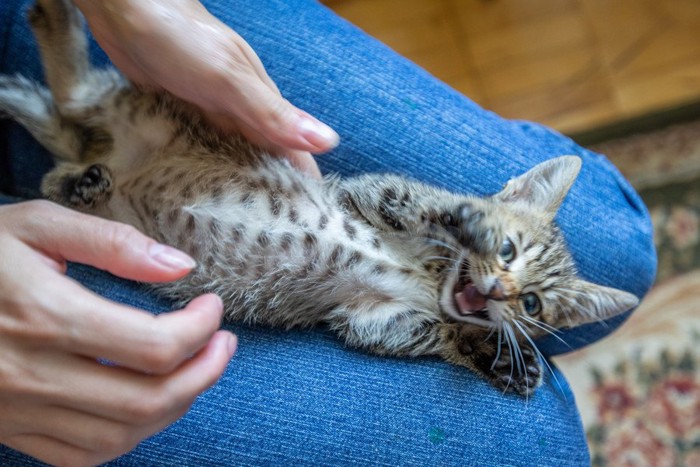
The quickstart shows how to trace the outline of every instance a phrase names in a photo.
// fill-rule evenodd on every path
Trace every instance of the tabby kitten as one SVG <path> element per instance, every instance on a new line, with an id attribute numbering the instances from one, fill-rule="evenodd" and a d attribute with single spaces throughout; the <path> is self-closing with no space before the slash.
<path id="1" fill-rule="evenodd" d="M 553 159 L 510 181 L 501 192 L 486 198 L 455 194 L 398 176 L 371 174 L 343 180 L 333 177 L 314 180 L 237 136 L 220 134 L 206 125 L 196 109 L 166 93 L 141 90 L 110 69 L 90 69 L 82 18 L 69 0 L 39 0 L 28 15 L 40 48 L 50 91 L 21 77 L 0 76 L 0 111 L 22 124 L 59 159 L 56 168 L 46 175 L 41 188 L 48 198 L 75 209 L 133 225 L 147 235 L 187 252 L 199 262 L 192 274 L 172 284 L 155 285 L 166 296 L 184 303 L 200 293 L 214 292 L 224 299 L 227 319 L 289 328 L 328 325 L 349 345 L 383 355 L 412 356 L 435 355 L 479 373 L 500 389 L 528 395 L 541 383 L 542 367 L 533 339 L 558 329 L 605 319 L 634 307 L 639 300 L 629 293 L 581 281 L 553 218 L 580 170 L 581 160 L 573 155 Z"/>

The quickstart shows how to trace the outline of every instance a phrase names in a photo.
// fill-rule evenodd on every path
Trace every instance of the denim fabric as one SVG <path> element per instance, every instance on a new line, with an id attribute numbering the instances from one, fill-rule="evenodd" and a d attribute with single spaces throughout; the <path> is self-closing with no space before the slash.
<path id="1" fill-rule="evenodd" d="M 573 397 L 563 376 L 555 368 L 539 392 L 529 401 L 500 394 L 466 371 L 429 358 L 412 360 L 381 358 L 346 349 L 325 331 L 286 332 L 233 325 L 240 339 L 239 350 L 219 384 L 203 395 L 184 418 L 115 463 L 126 465 L 278 464 L 297 463 L 307 464 L 568 465 L 589 465 L 588 454 Z M 349 175 L 369 171 L 398 172 L 454 190 L 482 194 L 495 192 L 511 177 L 554 155 L 575 154 L 584 158 L 583 170 L 557 217 L 584 278 L 644 295 L 654 278 L 656 262 L 648 213 L 635 192 L 605 157 L 591 153 L 553 131 L 534 123 L 505 120 L 484 110 L 311 0 L 273 1 L 205 0 L 207 7 L 241 34 L 255 49 L 287 99 L 333 126 L 341 134 L 342 144 L 333 152 L 317 159 L 323 171 Z M 51 165 L 49 156 L 17 125 L 0 121 L 0 160 L 5 166 L 1 179 L 8 193 L 23 197 L 36 196 L 41 174 Z M 4 0 L 0 6 L 0 73 L 19 73 L 33 77 L 42 76 L 37 53 L 23 15 L 28 1 Z M 168 310 L 168 306 L 135 284 L 83 266 L 71 266 L 71 275 L 107 297 L 154 311 Z M 623 318 L 604 324 L 591 325 L 561 334 L 568 346 L 551 337 L 540 344 L 549 355 L 580 347 L 614 330 Z M 0 449 L 0 464 L 27 460 L 11 450 Z M 100 64 L 107 60 L 93 43 L 92 58 Z"/>
<path id="2" fill-rule="evenodd" d="M 550 374 L 541 389 L 529 402 L 515 396 L 504 396 L 465 370 L 432 358 L 414 360 L 377 357 L 346 349 L 334 336 L 322 331 L 282 331 L 234 325 L 226 326 L 239 336 L 239 349 L 221 380 L 198 399 L 188 414 L 170 428 L 141 444 L 135 451 L 115 461 L 114 465 L 358 465 L 588 465 L 588 454 L 573 397 L 563 375 L 555 369 L 555 380 Z M 69 274 L 93 290 L 118 301 L 158 312 L 168 309 L 167 303 L 155 299 L 135 284 L 83 266 L 72 265 Z M 33 465 L 27 457 L 0 446 L 0 465 Z"/>

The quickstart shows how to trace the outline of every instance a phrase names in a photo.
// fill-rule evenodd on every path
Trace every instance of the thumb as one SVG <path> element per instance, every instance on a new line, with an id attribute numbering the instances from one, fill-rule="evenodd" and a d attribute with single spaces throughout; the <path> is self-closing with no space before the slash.
<path id="1" fill-rule="evenodd" d="M 188 273 L 196 264 L 194 260 L 183 252 L 157 242 L 130 226 L 80 213 L 46 201 L 34 201 L 14 205 L 23 212 L 20 234 L 25 242 L 57 261 L 70 261 L 90 265 L 124 278 L 146 282 L 163 282 L 177 279 Z"/>
<path id="2" fill-rule="evenodd" d="M 245 79 L 237 79 L 229 85 L 229 99 L 222 100 L 220 96 L 217 105 L 221 107 L 215 111 L 215 122 L 226 129 L 226 120 L 232 120 L 233 126 L 238 128 L 249 140 L 268 148 L 274 147 L 311 152 L 315 154 L 326 152 L 338 145 L 339 136 L 332 128 L 292 104 L 257 76 L 252 74 Z"/>
<path id="3" fill-rule="evenodd" d="M 260 122 L 260 132 L 267 135 L 274 144 L 285 148 L 306 151 L 316 154 L 326 152 L 337 146 L 339 141 L 339 136 L 333 129 L 306 112 L 299 109 L 281 96 L 268 91 L 266 100 L 257 101 L 257 105 L 266 106 L 262 109 L 264 118 Z"/>
<path id="4" fill-rule="evenodd" d="M 203 12 L 211 25 L 215 25 L 222 41 L 218 43 L 220 50 L 228 52 L 230 60 L 215 68 L 223 79 L 219 82 L 224 84 L 224 89 L 216 89 L 215 93 L 208 96 L 215 108 L 220 107 L 215 113 L 220 113 L 231 118 L 239 129 L 248 139 L 269 149 L 276 148 L 309 152 L 315 154 L 327 152 L 339 144 L 339 135 L 330 127 L 309 114 L 297 108 L 283 97 L 258 56 L 246 41 L 234 31 L 204 10 Z M 210 87 L 209 93 L 215 89 Z M 213 35 L 206 33 L 209 38 Z"/>

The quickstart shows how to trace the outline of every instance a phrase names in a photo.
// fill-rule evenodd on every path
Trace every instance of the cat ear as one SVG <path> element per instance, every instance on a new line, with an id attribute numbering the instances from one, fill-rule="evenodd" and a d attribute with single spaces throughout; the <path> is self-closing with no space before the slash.
<path id="1" fill-rule="evenodd" d="M 567 301 L 568 309 L 562 311 L 563 315 L 559 317 L 559 325 L 563 327 L 572 327 L 588 323 L 606 320 L 636 307 L 640 300 L 633 294 L 617 289 L 594 284 L 577 278 L 569 288 L 576 294 Z"/>
<path id="2" fill-rule="evenodd" d="M 553 218 L 575 180 L 581 168 L 581 159 L 576 156 L 561 156 L 539 164 L 524 174 L 510 180 L 506 185 L 503 190 L 495 195 L 497 199 L 507 202 L 523 202 Z"/>

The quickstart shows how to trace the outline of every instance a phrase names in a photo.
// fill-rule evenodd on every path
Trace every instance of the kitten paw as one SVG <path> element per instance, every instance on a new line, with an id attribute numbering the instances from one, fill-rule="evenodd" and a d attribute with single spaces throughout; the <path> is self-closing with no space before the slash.
<path id="1" fill-rule="evenodd" d="M 89 210 L 106 201 L 111 197 L 113 182 L 111 171 L 105 166 L 101 164 L 94 164 L 86 168 L 78 164 L 65 163 L 60 164 L 46 175 L 42 182 L 42 193 L 50 199 L 61 204 L 80 210 Z"/>
<path id="2" fill-rule="evenodd" d="M 107 167 L 101 164 L 93 164 L 87 168 L 81 176 L 73 183 L 72 192 L 69 198 L 70 204 L 77 206 L 92 207 L 109 196 L 112 183 L 111 173 Z"/>
<path id="3" fill-rule="evenodd" d="M 501 349 L 501 354 L 498 360 L 494 360 L 491 366 L 490 371 L 491 381 L 496 387 L 504 392 L 514 392 L 523 396 L 527 397 L 533 394 L 536 388 L 541 384 L 542 372 L 542 368 L 538 358 L 534 350 L 529 347 L 520 345 L 520 355 L 516 356 L 512 355 L 510 349 L 506 344 Z"/>
<path id="4" fill-rule="evenodd" d="M 489 216 L 482 210 L 468 203 L 464 203 L 459 209 L 456 218 L 458 230 L 457 239 L 465 246 L 480 256 L 489 257 L 497 254 L 502 244 L 504 236 L 502 226 L 494 215 Z"/>
<path id="5" fill-rule="evenodd" d="M 452 363 L 470 368 L 482 376 L 498 389 L 504 392 L 513 392 L 526 397 L 531 396 L 541 383 L 542 375 L 542 368 L 536 352 L 528 344 L 518 343 L 519 353 L 514 352 L 503 339 L 499 344 L 498 332 L 470 325 L 451 324 L 446 326 L 443 336 L 446 350 L 445 358 Z"/>
<path id="6" fill-rule="evenodd" d="M 468 326 L 459 326 L 457 330 L 455 338 L 455 342 L 456 348 L 460 355 L 465 356 L 469 356 L 473 354 L 476 348 L 478 350 L 478 342 L 475 341 L 475 334 L 472 329 Z"/>

